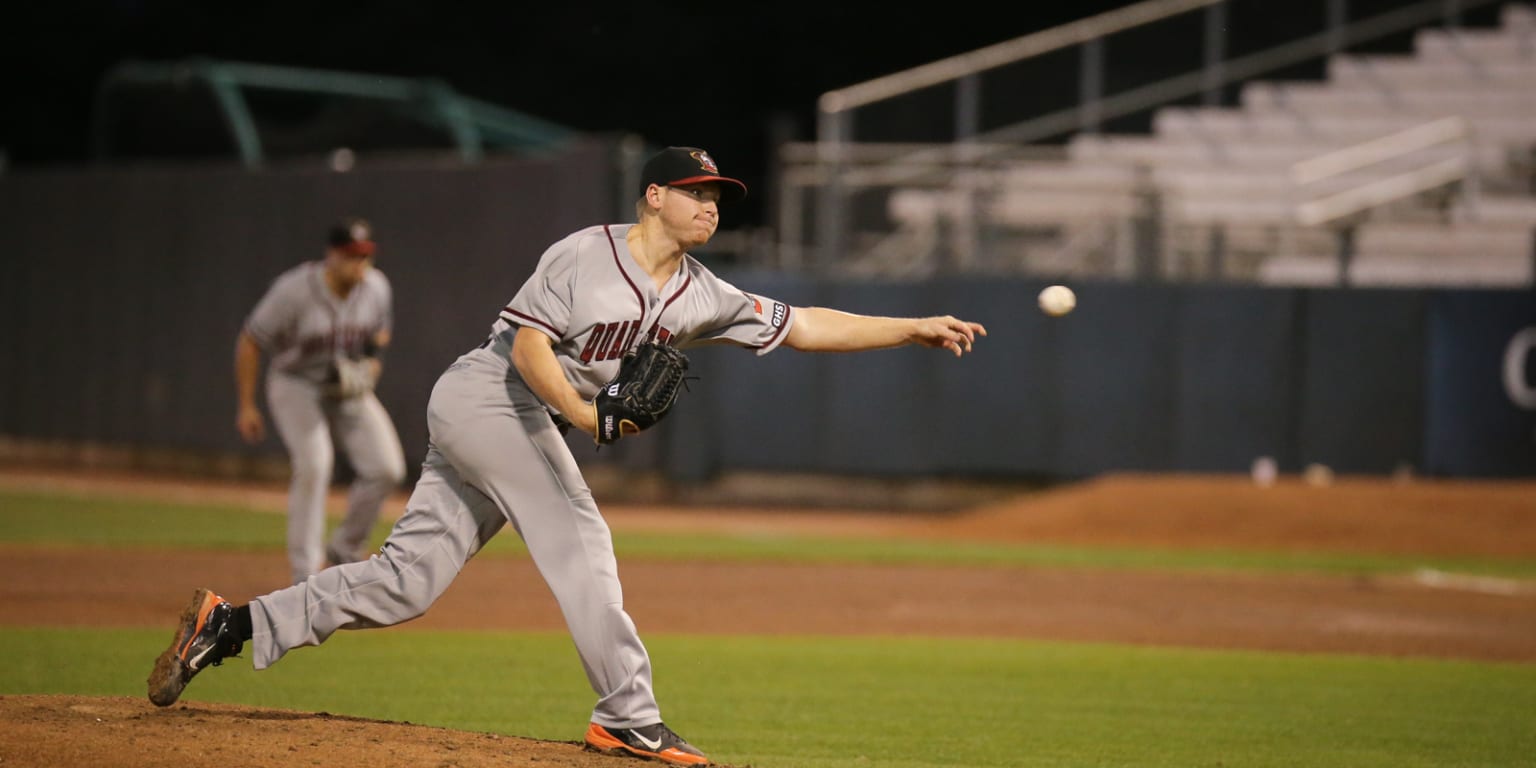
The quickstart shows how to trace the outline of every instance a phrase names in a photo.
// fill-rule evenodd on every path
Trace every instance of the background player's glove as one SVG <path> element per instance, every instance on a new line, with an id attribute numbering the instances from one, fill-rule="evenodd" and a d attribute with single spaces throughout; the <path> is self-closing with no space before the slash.
<path id="1" fill-rule="evenodd" d="M 374 389 L 377 376 L 377 367 L 371 358 L 339 358 L 333 361 L 332 371 L 327 383 L 327 390 L 332 396 L 345 399 L 361 395 Z"/>
<path id="2" fill-rule="evenodd" d="M 596 419 L 595 441 L 600 445 L 612 443 L 624 436 L 635 434 L 654 425 L 669 412 L 683 383 L 688 361 L 682 352 L 672 347 L 649 341 L 638 345 L 627 352 L 621 362 L 618 374 L 599 391 L 593 402 Z"/>

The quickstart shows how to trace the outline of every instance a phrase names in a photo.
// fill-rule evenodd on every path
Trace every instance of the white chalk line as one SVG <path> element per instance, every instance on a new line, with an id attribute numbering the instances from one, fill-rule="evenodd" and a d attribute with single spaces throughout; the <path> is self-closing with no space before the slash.
<path id="1" fill-rule="evenodd" d="M 1510 578 L 1461 574 L 1431 569 L 1419 569 L 1413 573 L 1413 580 L 1421 585 L 1433 588 L 1450 589 L 1505 596 L 1536 595 L 1536 581 Z"/>

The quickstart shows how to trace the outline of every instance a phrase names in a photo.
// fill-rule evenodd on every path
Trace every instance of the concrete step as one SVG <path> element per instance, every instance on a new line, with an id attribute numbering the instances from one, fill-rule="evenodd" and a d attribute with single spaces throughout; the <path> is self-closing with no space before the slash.
<path id="1" fill-rule="evenodd" d="M 1263 284 L 1275 286 L 1304 287 L 1323 287 L 1334 286 L 1339 283 L 1339 263 L 1337 257 L 1324 255 L 1277 254 L 1262 260 L 1257 271 L 1257 279 Z"/>
<path id="2" fill-rule="evenodd" d="M 1362 225 L 1357 235 L 1356 248 L 1360 255 L 1447 257 L 1462 255 L 1501 258 L 1509 257 L 1531 259 L 1534 233 L 1530 227 L 1518 223 L 1501 225 L 1488 222 L 1474 222 L 1451 224 L 1440 224 L 1428 222 L 1375 222 Z"/>
<path id="3" fill-rule="evenodd" d="M 1294 140 L 1312 138 L 1354 143 L 1380 137 L 1423 124 L 1428 118 L 1422 115 L 1374 113 L 1348 115 L 1306 114 L 1291 112 L 1251 112 L 1232 109 L 1192 107 L 1170 107 L 1157 111 L 1152 126 L 1156 135 L 1175 140 L 1210 140 L 1255 143 L 1285 139 Z M 1536 141 L 1536 121 L 1528 117 L 1496 116 L 1473 116 L 1468 119 L 1479 140 L 1500 146 L 1527 147 Z"/>
<path id="4" fill-rule="evenodd" d="M 1536 80 L 1536 60 L 1474 65 L 1461 61 L 1442 62 L 1426 61 L 1417 58 L 1380 55 L 1358 55 L 1340 54 L 1330 58 L 1328 65 L 1328 82 L 1341 86 L 1364 86 L 1399 90 L 1460 88 L 1464 87 L 1527 88 Z"/>
<path id="5" fill-rule="evenodd" d="M 1502 64 L 1536 61 L 1536 36 L 1526 29 L 1492 30 L 1452 30 L 1434 28 L 1421 30 L 1415 36 L 1414 46 L 1417 57 L 1427 62 L 1445 62 L 1449 61 Z"/>
<path id="6" fill-rule="evenodd" d="M 1527 196 L 1523 197 L 1484 195 L 1472 206 L 1466 208 L 1466 214 L 1472 221 L 1488 223 L 1495 225 L 1536 228 L 1536 196 Z"/>
<path id="7" fill-rule="evenodd" d="M 1531 258 L 1496 254 L 1390 254 L 1362 253 L 1352 260 L 1349 275 L 1350 284 L 1355 286 L 1406 287 L 1438 286 L 1468 288 L 1509 288 L 1528 287 L 1533 283 Z"/>
<path id="8" fill-rule="evenodd" d="M 1536 119 L 1536 78 L 1524 83 L 1495 85 L 1466 83 L 1451 87 L 1385 89 L 1368 85 L 1343 85 L 1335 83 L 1250 83 L 1240 92 L 1243 108 L 1253 111 L 1287 111 L 1349 115 L 1389 112 L 1430 117 L 1452 115 L 1499 117 L 1503 116 Z"/>
<path id="9" fill-rule="evenodd" d="M 1074 138 L 1068 145 L 1068 155 L 1076 164 L 1111 163 L 1151 166 L 1222 166 L 1253 169 L 1257 171 L 1284 172 L 1293 164 L 1351 146 L 1359 142 L 1332 137 L 1281 137 L 1261 142 L 1201 139 L 1190 136 L 1124 136 L 1094 135 Z M 1475 149 L 1480 168 L 1497 169 L 1508 165 L 1508 153 L 1504 147 L 1480 144 Z M 1425 163 L 1461 154 L 1466 148 L 1448 144 L 1427 149 L 1420 156 Z"/>

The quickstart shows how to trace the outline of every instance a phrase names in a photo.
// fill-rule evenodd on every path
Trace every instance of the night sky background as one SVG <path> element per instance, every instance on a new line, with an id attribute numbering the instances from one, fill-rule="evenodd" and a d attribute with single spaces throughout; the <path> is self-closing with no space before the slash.
<path id="1" fill-rule="evenodd" d="M 12 171 L 90 162 L 91 95 L 105 72 L 120 60 L 171 61 L 194 56 L 359 73 L 441 78 L 462 94 L 584 131 L 637 133 L 653 145 L 684 144 L 708 147 L 726 171 L 760 188 L 769 171 L 770 147 L 776 135 L 802 141 L 814 138 L 816 98 L 822 93 L 1128 4 L 1109 0 L 1050 3 L 950 0 L 941 3 L 767 2 L 623 2 L 471 3 L 406 1 L 367 3 L 262 2 L 237 4 L 175 0 L 117 0 L 109 2 L 64 1 L 17 5 L 0 28 L 4 72 L 0 143 Z M 1286 40 L 1289 25 L 1316 23 L 1324 3 L 1299 11 L 1290 2 L 1234 4 L 1233 48 L 1267 35 Z M 1167 56 L 1198 57 L 1186 44 L 1165 52 L 1151 40 L 1133 57 L 1119 59 L 1118 65 L 1136 67 Z M 1351 15 L 1383 3 L 1354 0 Z M 762 210 L 748 208 L 747 218 L 762 218 Z"/>

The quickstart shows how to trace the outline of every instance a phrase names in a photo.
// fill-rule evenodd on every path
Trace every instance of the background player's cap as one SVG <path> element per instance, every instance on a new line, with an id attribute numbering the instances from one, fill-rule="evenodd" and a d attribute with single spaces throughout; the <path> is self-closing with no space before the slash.
<path id="1" fill-rule="evenodd" d="M 332 226 L 328 233 L 327 242 L 330 247 L 352 254 L 363 256 L 372 255 L 376 249 L 376 245 L 372 238 L 372 228 L 369 222 L 360 218 L 348 218 Z"/>
<path id="2" fill-rule="evenodd" d="M 645 163 L 641 175 L 639 192 L 642 196 L 652 183 L 663 186 L 719 181 L 722 202 L 735 202 L 745 197 L 747 193 L 746 185 L 739 180 L 721 175 L 715 161 L 705 150 L 694 147 L 669 147 L 654 155 Z"/>

